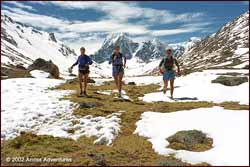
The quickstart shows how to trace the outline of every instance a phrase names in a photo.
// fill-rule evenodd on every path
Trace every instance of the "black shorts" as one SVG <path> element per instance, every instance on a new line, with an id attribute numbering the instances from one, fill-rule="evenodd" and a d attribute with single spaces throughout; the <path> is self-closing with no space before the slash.
<path id="1" fill-rule="evenodd" d="M 89 74 L 90 73 L 89 69 L 81 70 L 79 68 L 79 74 L 84 74 L 82 75 Z"/>

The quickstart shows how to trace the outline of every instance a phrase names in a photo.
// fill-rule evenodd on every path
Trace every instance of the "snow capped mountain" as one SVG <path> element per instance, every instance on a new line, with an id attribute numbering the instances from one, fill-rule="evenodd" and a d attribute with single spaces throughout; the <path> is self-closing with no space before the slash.
<path id="1" fill-rule="evenodd" d="M 189 45 L 187 50 L 180 58 L 181 66 L 188 69 L 196 69 L 219 68 L 248 68 L 249 64 L 249 12 L 246 12 L 231 22 L 228 23 L 219 30 L 218 32 L 207 37 L 194 45 Z"/>
<path id="2" fill-rule="evenodd" d="M 194 45 L 199 39 L 197 38 L 191 38 L 190 41 L 180 43 L 176 44 L 167 44 L 162 42 L 158 39 L 157 38 L 139 43 L 133 41 L 128 33 L 115 33 L 108 35 L 104 41 L 101 48 L 96 52 L 94 56 L 94 60 L 99 63 L 101 63 L 107 61 L 112 54 L 114 50 L 115 46 L 120 46 L 122 54 L 123 53 L 130 60 L 133 56 L 138 58 L 140 61 L 145 62 L 150 62 L 160 58 L 164 56 L 165 54 L 165 49 L 168 47 L 172 47 L 174 50 L 174 55 L 178 57 L 182 55 L 186 49 L 187 49 Z"/>
<path id="3" fill-rule="evenodd" d="M 29 27 L 19 22 L 16 22 L 6 15 L 2 15 L 1 18 L 1 63 L 2 67 L 10 68 L 11 66 L 15 66 L 20 65 L 26 68 L 31 64 L 32 64 L 34 60 L 38 58 L 42 58 L 46 60 L 52 60 L 52 62 L 58 66 L 61 72 L 65 72 L 75 61 L 77 57 L 76 53 L 71 49 L 65 45 L 61 42 L 57 40 L 54 34 L 36 30 L 35 28 Z"/>
<path id="4" fill-rule="evenodd" d="M 107 36 L 107 37 L 104 41 L 102 47 L 96 52 L 94 56 L 94 60 L 99 63 L 108 60 L 112 54 L 116 46 L 120 46 L 121 51 L 128 59 L 132 58 L 132 56 L 136 49 L 138 48 L 139 44 L 129 39 L 129 35 L 126 33 L 115 33 Z"/>
<path id="5" fill-rule="evenodd" d="M 169 43 L 170 48 L 171 46 L 175 52 L 174 54 L 176 57 L 180 57 L 181 56 L 191 48 L 195 46 L 197 43 L 201 41 L 201 38 L 197 37 L 192 37 L 187 41 L 178 43 L 170 44 Z"/>
<path id="6" fill-rule="evenodd" d="M 139 48 L 135 54 L 135 56 L 146 62 L 159 58 L 164 56 L 167 45 L 162 43 L 162 42 L 157 39 L 153 39 L 152 41 L 148 41 L 144 42 L 143 43 Z"/>

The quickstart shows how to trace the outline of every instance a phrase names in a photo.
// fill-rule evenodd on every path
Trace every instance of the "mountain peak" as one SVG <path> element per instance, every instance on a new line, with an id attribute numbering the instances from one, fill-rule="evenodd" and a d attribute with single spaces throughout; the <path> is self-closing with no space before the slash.
<path id="1" fill-rule="evenodd" d="M 124 32 L 120 32 L 116 33 L 111 33 L 106 37 L 106 41 L 107 40 L 117 41 L 118 39 L 129 38 L 129 34 Z"/>
<path id="2" fill-rule="evenodd" d="M 113 52 L 115 47 L 120 45 L 120 49 L 123 54 L 129 59 L 133 57 L 132 56 L 136 49 L 138 48 L 139 44 L 135 42 L 134 42 L 129 38 L 129 34 L 128 33 L 120 32 L 118 33 L 112 33 L 108 35 L 104 41 L 102 46 L 96 53 L 94 57 L 94 60 L 97 62 L 103 62 L 107 60 Z"/>
<path id="3" fill-rule="evenodd" d="M 154 38 L 152 41 L 152 44 L 157 45 L 162 44 L 162 43 L 158 38 Z"/>

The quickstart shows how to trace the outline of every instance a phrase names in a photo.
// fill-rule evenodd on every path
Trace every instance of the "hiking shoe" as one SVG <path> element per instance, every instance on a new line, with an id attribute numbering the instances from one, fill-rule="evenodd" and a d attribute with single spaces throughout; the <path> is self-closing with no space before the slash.
<path id="1" fill-rule="evenodd" d="M 121 92 L 119 92 L 118 95 L 119 98 L 123 97 L 122 96 Z"/>
<path id="2" fill-rule="evenodd" d="M 86 91 L 84 91 L 83 94 L 86 95 L 87 95 Z"/>
<path id="3" fill-rule="evenodd" d="M 83 94 L 82 90 L 80 93 L 80 96 L 84 95 Z"/>
<path id="4" fill-rule="evenodd" d="M 166 90 L 164 89 L 163 88 L 163 93 L 166 94 Z"/>

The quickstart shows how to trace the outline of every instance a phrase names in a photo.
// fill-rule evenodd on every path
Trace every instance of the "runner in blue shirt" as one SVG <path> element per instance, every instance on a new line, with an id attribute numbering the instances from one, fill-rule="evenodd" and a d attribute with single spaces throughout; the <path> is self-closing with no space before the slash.
<path id="1" fill-rule="evenodd" d="M 88 77 L 90 72 L 89 69 L 89 64 L 90 66 L 93 62 L 91 58 L 85 54 L 85 49 L 86 48 L 82 47 L 80 49 L 81 54 L 78 58 L 76 62 L 71 66 L 71 70 L 72 70 L 74 66 L 78 65 L 79 73 L 78 73 L 80 88 L 80 95 L 85 94 L 83 95 L 87 95 L 86 92 Z M 82 80 L 84 83 L 84 91 L 82 91 Z"/>
<path id="2" fill-rule="evenodd" d="M 120 47 L 118 46 L 116 46 L 114 52 L 111 56 L 110 59 L 109 64 L 112 64 L 112 74 L 114 78 L 116 86 L 119 92 L 118 95 L 118 97 L 121 97 L 122 81 L 124 73 L 124 68 L 126 65 L 126 57 L 121 53 L 120 52 Z"/>

